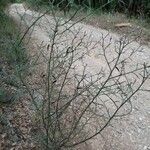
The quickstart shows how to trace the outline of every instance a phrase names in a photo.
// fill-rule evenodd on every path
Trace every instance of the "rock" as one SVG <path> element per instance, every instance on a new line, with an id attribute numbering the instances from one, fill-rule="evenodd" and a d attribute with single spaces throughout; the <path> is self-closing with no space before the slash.
<path id="1" fill-rule="evenodd" d="M 118 23 L 120 24 L 116 24 L 115 27 L 120 28 L 125 27 L 129 27 L 133 26 L 129 23 Z"/>

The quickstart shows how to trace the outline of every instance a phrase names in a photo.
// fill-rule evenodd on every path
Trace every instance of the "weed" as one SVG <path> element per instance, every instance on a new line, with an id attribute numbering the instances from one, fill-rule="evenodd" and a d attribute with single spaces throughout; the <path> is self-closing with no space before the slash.
<path id="1" fill-rule="evenodd" d="M 0 101 L 9 101 L 8 95 L 12 92 L 11 86 L 15 87 L 20 88 L 21 85 L 17 76 L 17 72 L 20 71 L 24 71 L 25 74 L 25 72 L 27 67 L 26 66 L 28 61 L 27 56 L 26 49 L 22 46 L 24 45 L 18 45 L 20 38 L 20 33 L 16 25 L 12 19 L 4 13 L 4 9 L 7 4 L 10 1 L 1 1 L 0 10 L 0 53 L 0 81 L 1 85 L 0 94 Z M 5 88 L 5 85 L 9 86 L 7 87 L 9 88 Z"/>

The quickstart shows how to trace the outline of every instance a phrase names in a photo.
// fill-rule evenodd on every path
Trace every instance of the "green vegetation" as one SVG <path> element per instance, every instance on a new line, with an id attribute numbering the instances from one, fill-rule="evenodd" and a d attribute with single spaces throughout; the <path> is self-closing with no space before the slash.
<path id="1" fill-rule="evenodd" d="M 22 44 L 20 45 L 18 45 L 18 44 L 20 37 L 19 32 L 16 25 L 12 19 L 4 13 L 4 10 L 8 3 L 12 1 L 2 0 L 0 3 L 0 44 L 0 85 L 1 83 L 0 90 L 0 103 L 3 102 L 8 102 L 11 98 L 13 94 L 14 97 L 14 92 L 12 91 L 12 87 L 17 87 L 17 89 L 19 84 L 20 84 L 19 80 L 17 76 L 17 72 L 20 71 L 24 71 L 25 67 L 27 63 L 27 56 L 26 51 Z"/>
<path id="2" fill-rule="evenodd" d="M 143 16 L 150 17 L 150 1 L 148 0 L 135 0 L 137 1 L 129 0 L 94 0 L 73 0 L 75 1 L 69 0 L 56 0 L 52 1 L 46 0 L 25 0 L 28 2 L 34 5 L 50 5 L 52 3 L 56 6 L 62 7 L 74 6 L 74 5 L 81 6 L 85 8 L 95 9 L 112 12 L 119 12 L 128 14 L 130 16 Z"/>

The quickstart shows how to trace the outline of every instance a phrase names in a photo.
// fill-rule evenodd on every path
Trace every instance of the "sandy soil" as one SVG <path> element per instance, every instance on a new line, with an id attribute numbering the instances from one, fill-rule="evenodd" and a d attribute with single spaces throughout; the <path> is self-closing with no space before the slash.
<path id="1" fill-rule="evenodd" d="M 103 132 L 103 139 L 100 135 L 91 142 L 92 150 L 124 150 L 128 149 L 129 150 L 150 150 L 150 95 L 149 91 L 142 93 L 142 92 L 138 93 L 137 97 L 138 98 L 132 101 L 133 105 L 132 113 L 129 115 L 120 119 L 120 118 L 113 120 L 111 124 L 112 126 L 108 127 L 106 131 Z M 93 48 L 94 44 L 101 40 L 102 35 L 106 36 L 105 41 L 105 45 L 108 45 L 111 38 L 111 45 L 109 48 L 109 58 L 115 56 L 115 53 L 111 50 L 114 49 L 116 45 L 115 46 L 116 41 L 120 39 L 119 35 L 111 33 L 108 34 L 108 31 L 93 27 L 85 24 L 78 23 L 70 29 L 75 33 L 80 29 L 80 33 L 76 39 L 80 39 L 86 32 L 85 44 L 90 43 L 88 47 L 88 53 L 86 53 L 82 61 L 77 61 L 75 65 L 77 66 L 76 69 L 77 72 L 82 72 L 83 69 L 82 64 L 86 64 L 87 68 L 86 72 L 90 75 L 97 73 L 101 65 L 105 68 L 106 64 L 104 60 L 99 56 L 101 50 L 99 44 Z M 51 36 L 52 30 L 55 25 L 54 18 L 46 14 L 43 18 L 38 21 L 32 30 L 31 38 L 36 39 L 34 44 L 38 43 L 40 46 L 40 42 L 41 44 L 46 45 L 51 42 L 49 37 Z M 20 24 L 20 27 L 29 27 L 33 23 L 35 19 L 41 15 L 37 12 L 26 9 L 22 4 L 14 4 L 9 7 L 9 13 L 12 18 Z M 132 64 L 131 62 L 127 69 L 131 69 L 136 63 L 141 63 L 145 62 L 149 63 L 150 57 L 150 49 L 145 46 L 138 48 L 140 46 L 137 42 L 133 42 L 127 46 L 126 53 L 124 57 L 127 57 L 133 49 L 139 49 L 132 59 Z M 67 42 L 61 42 L 65 39 L 61 37 L 57 39 L 60 43 L 59 48 L 62 49 L 66 44 L 70 44 L 71 40 L 67 40 Z M 69 31 L 65 36 L 66 39 L 72 39 L 72 35 Z M 150 88 L 150 84 L 149 79 L 143 88 Z M 70 26 L 73 22 L 66 24 L 66 26 Z M 82 55 L 85 49 L 85 47 L 80 54 Z M 145 52 L 141 52 L 141 48 L 143 51 Z"/>

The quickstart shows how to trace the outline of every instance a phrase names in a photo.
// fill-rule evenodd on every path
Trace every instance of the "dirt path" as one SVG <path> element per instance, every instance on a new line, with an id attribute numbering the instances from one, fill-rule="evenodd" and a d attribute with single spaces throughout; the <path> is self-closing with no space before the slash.
<path id="1" fill-rule="evenodd" d="M 144 93 L 138 93 L 138 99 L 133 100 L 133 110 L 131 114 L 121 119 L 115 119 L 112 123 L 113 127 L 108 127 L 107 131 L 104 131 L 103 137 L 105 138 L 106 144 L 101 142 L 101 137 L 96 138 L 91 144 L 93 150 L 99 150 L 103 149 L 107 150 L 111 149 L 112 150 L 149 150 L 150 148 L 150 95 L 149 91 Z M 111 50 L 115 48 L 115 43 L 120 37 L 116 34 L 109 33 L 108 36 L 108 31 L 92 27 L 84 24 L 78 23 L 70 30 L 77 31 L 80 29 L 82 29 L 78 38 L 82 37 L 86 32 L 86 37 L 85 39 L 86 43 L 91 43 L 89 46 L 89 53 L 84 56 L 83 62 L 79 61 L 76 64 L 77 68 L 76 72 L 80 72 L 83 70 L 82 63 L 87 64 L 87 74 L 91 75 L 97 73 L 99 70 L 100 66 L 106 67 L 106 62 L 99 57 L 100 50 L 99 46 L 95 48 L 91 51 L 90 50 L 93 46 L 95 42 L 100 40 L 102 36 L 106 36 L 105 41 L 105 45 L 109 44 L 110 38 L 112 39 L 111 45 L 109 48 L 110 57 L 116 54 L 111 53 Z M 54 24 L 54 19 L 50 16 L 46 15 L 41 19 L 39 20 L 32 30 L 31 38 L 35 39 L 38 44 L 42 43 L 46 45 L 50 42 L 49 37 L 51 34 Z M 9 7 L 9 13 L 12 18 L 19 23 L 22 27 L 26 26 L 30 26 L 36 18 L 42 14 L 23 8 L 25 7 L 21 4 L 14 4 Z M 150 59 L 150 49 L 145 46 L 141 46 L 145 53 L 141 52 L 141 47 L 138 51 L 134 56 L 132 62 L 129 67 L 133 67 L 134 64 L 139 63 L 145 62 L 149 63 Z M 140 45 L 136 42 L 132 42 L 127 48 L 127 54 L 134 49 L 138 49 Z M 145 88 L 150 88 L 150 84 L 149 79 L 145 85 Z M 66 37 L 71 39 L 71 35 L 69 33 Z M 60 45 L 61 47 L 65 47 L 65 41 L 64 44 Z M 61 38 L 57 40 L 65 40 Z M 21 16 L 24 18 L 21 20 Z M 70 26 L 69 22 L 67 25 Z M 82 52 L 83 53 L 84 49 Z M 109 137 L 108 135 L 109 132 Z"/>

